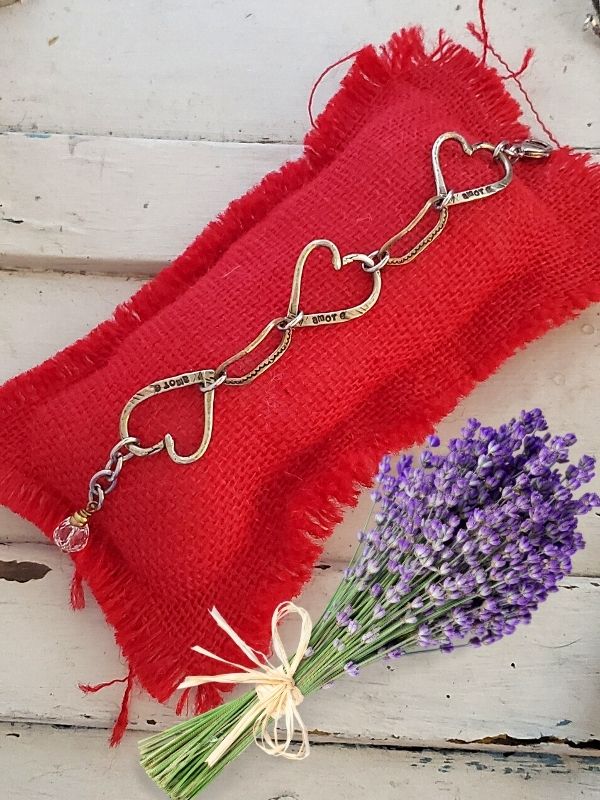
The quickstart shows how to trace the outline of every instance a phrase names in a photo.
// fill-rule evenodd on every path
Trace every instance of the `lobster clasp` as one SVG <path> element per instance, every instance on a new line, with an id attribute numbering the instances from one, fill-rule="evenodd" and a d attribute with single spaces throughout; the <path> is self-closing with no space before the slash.
<path id="1" fill-rule="evenodd" d="M 551 144 L 541 140 L 533 139 L 529 139 L 521 142 L 506 144 L 502 147 L 503 151 L 511 158 L 517 159 L 522 158 L 527 158 L 538 159 L 547 158 L 552 152 L 553 148 Z"/>
<path id="2" fill-rule="evenodd" d="M 584 31 L 590 29 L 598 36 L 600 36 L 600 0 L 592 0 L 593 10 L 586 16 L 583 27 Z"/>

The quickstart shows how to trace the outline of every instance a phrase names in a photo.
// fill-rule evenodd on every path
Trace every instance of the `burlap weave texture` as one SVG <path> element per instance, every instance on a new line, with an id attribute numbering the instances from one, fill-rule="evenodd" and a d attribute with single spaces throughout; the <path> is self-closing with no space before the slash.
<path id="1" fill-rule="evenodd" d="M 188 649 L 196 642 L 229 658 L 238 657 L 206 613 L 214 605 L 251 646 L 266 649 L 272 608 L 295 595 L 307 579 L 324 541 L 361 485 L 368 483 L 382 453 L 412 445 L 518 348 L 600 298 L 597 210 L 600 205 L 600 176 L 583 158 L 562 148 L 545 163 L 518 163 L 511 187 L 495 197 L 453 209 L 445 234 L 410 266 L 385 269 L 381 300 L 369 314 L 353 323 L 296 331 L 289 351 L 274 368 L 246 388 L 223 387 L 216 393 L 214 439 L 204 459 L 190 466 L 175 465 L 164 454 L 131 461 L 122 472 L 117 490 L 93 521 L 89 547 L 74 558 L 78 572 L 99 601 L 136 679 L 157 699 L 166 701 L 183 676 L 217 669 Z M 56 522 L 84 503 L 87 483 L 117 439 L 120 408 L 137 389 L 159 378 L 201 368 L 212 368 L 249 342 L 270 319 L 286 313 L 295 261 L 307 241 L 331 238 L 343 252 L 370 252 L 403 226 L 434 191 L 430 160 L 431 145 L 440 133 L 455 129 L 472 141 L 522 140 L 529 135 L 499 77 L 468 51 L 449 42 L 428 56 L 417 32 L 411 30 L 393 38 L 383 52 L 366 47 L 307 140 L 304 158 L 271 175 L 209 226 L 182 256 L 86 338 L 0 389 L 0 436 L 5 445 L 0 467 L 0 500 L 50 535 Z M 160 396 L 137 409 L 131 427 L 145 444 L 171 432 L 183 453 L 194 451 L 202 435 L 202 399 L 196 388 Z M 306 267 L 300 306 L 310 313 L 356 304 L 368 294 L 371 280 L 355 264 L 335 273 L 326 254 L 314 254 Z M 470 159 L 450 144 L 443 157 L 450 187 L 462 188 L 498 172 L 483 155 Z M 218 701 L 217 689 L 202 688 L 198 708 Z"/>

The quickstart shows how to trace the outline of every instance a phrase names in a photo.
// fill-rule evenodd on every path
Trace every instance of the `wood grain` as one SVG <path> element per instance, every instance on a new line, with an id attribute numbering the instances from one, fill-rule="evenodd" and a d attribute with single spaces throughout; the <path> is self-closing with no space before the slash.
<path id="1" fill-rule="evenodd" d="M 438 428 L 443 440 L 455 434 L 466 419 L 474 415 L 491 424 L 498 424 L 525 408 L 542 406 L 554 430 L 563 432 L 574 429 L 580 438 L 576 453 L 600 453 L 600 429 L 593 413 L 600 390 L 600 377 L 597 370 L 588 367 L 595 362 L 600 344 L 600 304 L 587 310 L 576 320 L 551 333 L 511 359 L 490 379 L 475 389 Z M 131 277 L 0 271 L 0 382 L 33 366 L 88 332 L 94 325 L 110 315 L 116 304 L 128 298 L 141 284 L 141 278 Z M 349 513 L 336 534 L 327 544 L 325 558 L 344 560 L 349 558 L 354 549 L 357 533 L 367 516 L 370 500 L 365 492 L 357 509 Z M 600 517 L 593 515 L 583 519 L 581 526 L 587 540 L 587 549 L 576 557 L 575 568 L 580 575 L 600 575 Z M 39 533 L 32 527 L 0 507 L 0 541 L 40 541 Z"/>
<path id="2" fill-rule="evenodd" d="M 522 753 L 510 754 L 468 753 L 422 749 L 414 752 L 368 747 L 315 745 L 308 761 L 297 764 L 267 757 L 254 749 L 247 751 L 201 795 L 204 800 L 300 800 L 362 800 L 366 797 L 376 797 L 380 800 L 409 800 L 430 796 L 440 800 L 481 800 L 483 785 L 487 800 L 590 800 L 600 797 L 599 765 L 594 758 Z M 64 800 L 116 800 L 158 800 L 166 797 L 147 777 L 137 762 L 137 736 L 129 733 L 118 750 L 108 750 L 102 732 L 15 724 L 0 724 L 0 771 L 3 776 L 3 788 L 10 800 L 31 800 L 35 798 L 60 798 Z"/>
<path id="3" fill-rule="evenodd" d="M 480 53 L 481 47 L 465 29 L 467 22 L 478 18 L 476 1 L 416 4 L 410 0 L 334 0 L 316 5 L 297 0 L 286 0 L 285 6 L 276 0 L 183 0 L 165 5 L 164 0 L 131 0 L 127 3 L 94 3 L 93 15 L 86 0 L 58 4 L 51 0 L 37 0 L 4 11 L 0 31 L 0 73 L 3 77 L 0 119 L 4 129 L 144 137 L 249 141 L 299 141 L 308 126 L 306 103 L 313 81 L 327 65 L 368 42 L 385 42 L 393 31 L 414 23 L 424 26 L 433 45 L 440 27 Z M 488 3 L 488 20 L 493 42 L 512 66 L 518 69 L 527 46 L 536 45 L 536 58 L 524 79 L 537 108 L 561 140 L 582 146 L 599 146 L 600 109 L 590 82 L 598 67 L 596 37 L 581 31 L 587 5 L 580 0 L 540 0 L 534 3 L 503 2 Z M 347 67 L 341 66 L 321 86 L 316 99 L 317 111 L 331 94 Z"/>
<path id="4" fill-rule="evenodd" d="M 0 267 L 13 267 L 153 274 L 180 253 L 227 204 L 253 186 L 268 172 L 300 154 L 299 146 L 131 139 L 69 135 L 16 134 L 0 133 L 0 162 L 3 166 L 0 191 Z"/>
<path id="5" fill-rule="evenodd" d="M 460 648 L 448 657 L 437 652 L 411 656 L 402 661 L 378 664 L 364 670 L 360 679 L 340 679 L 335 686 L 306 701 L 301 711 L 314 739 L 416 746 L 540 747 L 553 752 L 570 752 L 577 747 L 600 755 L 600 699 L 597 664 L 600 657 L 600 631 L 596 622 L 600 613 L 600 580 L 573 577 L 537 614 L 533 623 L 495 646 L 480 649 Z M 126 672 L 110 632 L 92 599 L 85 610 L 74 614 L 68 605 L 71 562 L 54 547 L 14 544 L 0 547 L 0 561 L 38 565 L 36 575 L 24 582 L 0 579 L 0 628 L 3 638 L 2 663 L 10 668 L 10 692 L 0 692 L 0 720 L 54 723 L 90 727 L 109 727 L 117 714 L 123 687 L 118 685 L 90 695 L 81 694 L 77 682 L 96 683 L 122 676 Z M 300 601 L 316 617 L 340 579 L 342 565 L 317 570 Z M 142 695 L 133 700 L 131 727 L 149 731 L 174 721 L 173 712 Z M 289 630 L 283 638 L 291 645 Z"/>

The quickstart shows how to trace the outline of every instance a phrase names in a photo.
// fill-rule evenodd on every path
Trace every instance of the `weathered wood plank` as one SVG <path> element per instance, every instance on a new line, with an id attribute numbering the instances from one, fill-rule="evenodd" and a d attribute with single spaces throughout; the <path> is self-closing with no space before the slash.
<path id="1" fill-rule="evenodd" d="M 0 162 L 2 166 L 2 188 L 0 192 L 0 268 L 25 268 L 136 274 L 153 274 L 178 255 L 211 219 L 265 175 L 301 153 L 298 145 L 240 144 L 190 141 L 145 140 L 90 136 L 40 135 L 0 133 Z"/>
<path id="2" fill-rule="evenodd" d="M 424 26 L 433 41 L 441 25 L 453 36 L 479 51 L 480 46 L 465 30 L 466 21 L 478 19 L 476 0 L 453 4 L 422 3 L 417 6 L 410 0 L 331 0 L 315 9 L 300 0 L 288 0 L 284 5 L 276 0 L 235 0 L 229 3 L 184 1 L 166 5 L 159 0 L 134 0 L 123 6 L 96 2 L 91 22 L 88 1 L 76 0 L 60 6 L 50 0 L 40 0 L 4 9 L 0 31 L 0 74 L 4 75 L 0 113 L 4 129 L 132 136 L 254 141 L 298 141 L 307 127 L 306 101 L 313 81 L 325 66 L 368 42 L 383 42 L 400 27 L 416 23 Z M 580 145 L 598 145 L 599 107 L 580 93 L 597 69 L 597 48 L 593 35 L 581 32 L 586 8 L 580 0 L 545 0 L 534 3 L 488 3 L 488 21 L 494 43 L 513 66 L 518 67 L 527 46 L 534 43 L 538 54 L 525 79 L 536 106 L 561 139 Z M 317 107 L 331 94 L 344 66 L 320 88 Z"/>
<path id="3" fill-rule="evenodd" d="M 448 657 L 437 653 L 413 655 L 403 661 L 366 668 L 360 679 L 343 679 L 303 705 L 303 717 L 316 739 L 442 746 L 470 743 L 474 746 L 542 746 L 553 751 L 568 751 L 573 747 L 595 747 L 600 735 L 600 698 L 595 690 L 600 654 L 600 632 L 596 623 L 600 612 L 600 581 L 581 578 L 565 581 L 565 587 L 547 603 L 530 626 L 491 648 L 461 648 Z M 123 686 L 110 687 L 96 694 L 82 695 L 77 682 L 95 683 L 122 676 L 125 671 L 109 631 L 92 600 L 85 611 L 74 614 L 68 607 L 70 561 L 52 547 L 16 544 L 0 547 L 0 629 L 3 633 L 0 668 L 7 691 L 0 693 L 0 720 L 9 721 L 45 722 L 106 728 L 116 716 Z M 339 564 L 325 570 L 317 570 L 312 584 L 306 589 L 301 602 L 316 616 L 340 578 Z M 173 712 L 144 697 L 134 698 L 131 726 L 150 731 L 173 721 Z"/>
<path id="4" fill-rule="evenodd" d="M 453 435 L 468 416 L 475 415 L 494 425 L 525 407 L 541 406 L 545 410 L 554 429 L 563 432 L 574 429 L 580 437 L 579 452 L 600 453 L 600 427 L 593 412 L 600 389 L 600 379 L 597 370 L 590 370 L 589 365 L 594 363 L 600 342 L 600 305 L 589 309 L 578 319 L 550 334 L 513 358 L 494 376 L 475 390 L 438 428 L 443 439 Z M 10 272 L 0 270 L 0 382 L 34 365 L 81 336 L 112 312 L 115 305 L 124 300 L 142 284 L 140 278 L 131 278 L 51 273 Z M 356 532 L 366 520 L 370 500 L 366 492 L 358 508 L 350 513 L 326 549 L 326 558 L 348 559 L 354 549 Z M 600 575 L 600 517 L 590 516 L 581 522 L 589 547 L 577 557 L 576 571 L 584 575 Z M 40 541 L 37 530 L 0 507 L 0 541 Z"/>
<path id="5" fill-rule="evenodd" d="M 0 270 L 0 383 L 39 363 L 87 333 L 105 318 L 110 317 L 116 306 L 134 293 L 142 284 L 142 279 L 133 277 L 67 274 Z"/>
<path id="6" fill-rule="evenodd" d="M 318 745 L 313 747 L 309 760 L 299 764 L 268 757 L 251 748 L 232 765 L 201 796 L 207 800 L 304 800 L 326 797 L 330 800 L 360 800 L 371 795 L 383 800 L 410 798 L 458 800 L 480 800 L 484 790 L 487 800 L 568 800 L 600 798 L 600 760 L 589 757 L 573 757 L 544 754 L 511 754 L 467 753 L 424 749 L 416 752 L 368 747 Z M 117 751 L 108 750 L 103 734 L 93 730 L 57 729 L 51 727 L 1 724 L 0 729 L 0 765 L 4 789 L 11 800 L 35 800 L 46 797 L 64 800 L 107 800 L 118 797 L 136 800 L 166 797 L 146 776 L 138 763 L 136 743 L 138 736 L 129 733 Z"/>
<path id="7" fill-rule="evenodd" d="M 266 174 L 300 153 L 299 146 L 128 139 L 91 136 L 5 134 L 0 134 L 0 162 L 3 166 L 0 214 L 0 267 L 54 268 L 106 272 L 150 274 L 160 269 L 187 246 L 207 223 Z"/>

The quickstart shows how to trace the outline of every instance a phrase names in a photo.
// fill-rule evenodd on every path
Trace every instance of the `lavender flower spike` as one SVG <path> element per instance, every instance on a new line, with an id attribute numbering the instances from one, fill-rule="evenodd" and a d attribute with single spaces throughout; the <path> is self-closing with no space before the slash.
<path id="1" fill-rule="evenodd" d="M 456 641 L 467 641 L 476 646 L 495 642 L 531 619 L 531 615 L 572 569 L 572 556 L 585 545 L 577 527 L 577 518 L 600 506 L 598 494 L 589 492 L 576 497 L 575 492 L 594 478 L 595 459 L 587 455 L 569 464 L 569 451 L 576 441 L 574 434 L 551 436 L 541 410 L 532 409 L 496 429 L 470 418 L 458 437 L 449 442 L 447 453 L 440 452 L 438 436 L 430 436 L 416 466 L 408 456 L 401 457 L 394 471 L 389 457 L 383 458 L 376 480 L 377 510 L 374 529 L 364 532 L 362 544 L 354 561 L 352 575 L 366 576 L 360 586 L 352 576 L 347 580 L 355 588 L 345 593 L 355 607 L 364 611 L 366 626 L 373 619 L 383 621 L 378 646 L 385 640 L 388 653 L 401 648 L 437 647 L 448 653 Z M 345 629 L 341 639 L 352 639 L 355 626 Z M 367 655 L 364 651 L 356 656 L 358 662 Z M 363 600 L 368 590 L 372 594 L 367 603 Z"/>
<path id="2" fill-rule="evenodd" d="M 436 435 L 429 436 L 418 462 L 404 454 L 394 467 L 391 456 L 383 457 L 372 494 L 375 504 L 372 528 L 360 532 L 358 549 L 320 619 L 313 626 L 308 649 L 292 677 L 302 698 L 345 676 L 358 677 L 363 666 L 380 659 L 395 660 L 411 653 L 434 649 L 450 654 L 457 644 L 488 645 L 530 623 L 534 612 L 558 587 L 572 568 L 572 556 L 585 545 L 577 528 L 578 517 L 600 507 L 600 499 L 595 492 L 576 493 L 594 478 L 595 460 L 588 455 L 571 464 L 570 449 L 576 441 L 574 434 L 551 435 L 541 410 L 533 408 L 495 429 L 471 418 L 444 452 Z M 220 767 L 207 767 L 207 755 L 256 707 L 257 693 L 252 691 L 216 709 L 142 742 L 142 765 L 162 787 L 181 800 L 189 800 L 214 777 Z M 251 722 L 236 744 L 239 753 L 255 739 Z M 401 666 L 409 671 L 413 659 Z"/>

